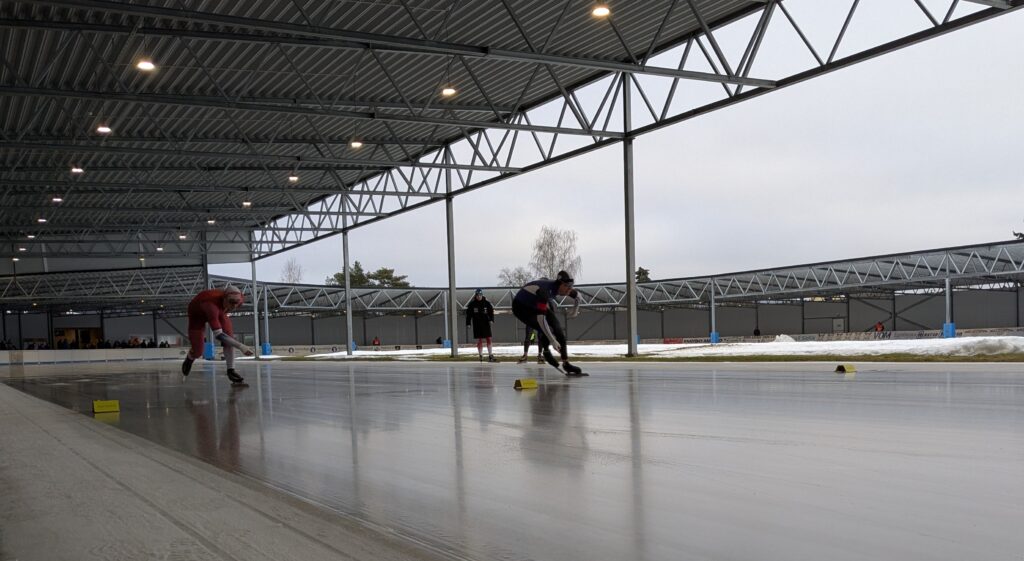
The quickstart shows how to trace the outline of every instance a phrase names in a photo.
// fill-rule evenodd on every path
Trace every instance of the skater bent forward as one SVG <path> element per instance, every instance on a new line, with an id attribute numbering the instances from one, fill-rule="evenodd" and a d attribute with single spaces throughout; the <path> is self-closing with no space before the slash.
<path id="1" fill-rule="evenodd" d="M 202 291 L 194 297 L 188 306 L 188 333 L 191 347 L 182 364 L 182 372 L 186 377 L 190 372 L 192 363 L 203 354 L 204 332 L 208 323 L 215 337 L 223 346 L 227 367 L 226 374 L 233 384 L 244 384 L 244 379 L 234 368 L 234 351 L 237 349 L 247 356 L 253 356 L 253 350 L 233 338 L 233 328 L 228 313 L 240 307 L 243 302 L 243 296 L 238 288 L 229 285 L 224 289 L 211 289 Z"/>
<path id="2" fill-rule="evenodd" d="M 528 327 L 537 331 L 542 354 L 548 363 L 568 375 L 585 375 L 579 368 L 569 363 L 565 335 L 548 301 L 555 296 L 569 296 L 575 299 L 577 308 L 579 304 L 578 295 L 573 288 L 574 279 L 565 271 L 560 271 L 554 280 L 542 278 L 528 283 L 519 290 L 513 301 L 513 314 Z M 560 354 L 561 364 L 552 356 L 549 347 L 553 347 Z"/>

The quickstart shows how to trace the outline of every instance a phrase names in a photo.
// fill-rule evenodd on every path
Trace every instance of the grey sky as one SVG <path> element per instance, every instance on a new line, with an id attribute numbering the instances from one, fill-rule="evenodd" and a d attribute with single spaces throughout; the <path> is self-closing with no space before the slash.
<path id="1" fill-rule="evenodd" d="M 1011 229 L 1024 230 L 1024 191 L 1021 187 L 1020 131 L 1024 129 L 1024 66 L 1021 62 L 1024 13 L 1017 12 L 640 137 L 635 143 L 637 264 L 651 270 L 653 279 L 701 275 L 1009 239 Z M 621 145 L 616 145 L 455 198 L 457 283 L 463 287 L 495 285 L 499 269 L 528 263 L 533 240 L 543 224 L 576 230 L 583 264 L 579 282 L 616 282 L 625 279 Z M 447 285 L 444 203 L 439 203 L 350 233 L 351 255 L 368 269 L 391 266 L 417 286 Z M 257 262 L 259 278 L 278 281 L 284 260 L 294 255 L 305 268 L 305 282 L 317 283 L 342 267 L 340 235 Z M 249 277 L 249 264 L 215 266 L 216 273 Z M 778 74 L 755 68 L 754 76 L 774 77 Z"/>

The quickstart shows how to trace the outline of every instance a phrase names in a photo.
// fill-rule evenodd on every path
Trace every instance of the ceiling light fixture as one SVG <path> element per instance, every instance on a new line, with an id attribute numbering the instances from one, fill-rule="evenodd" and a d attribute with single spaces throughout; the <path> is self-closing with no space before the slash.
<path id="1" fill-rule="evenodd" d="M 33 234 L 28 234 L 27 237 L 27 239 L 34 239 L 37 237 Z"/>
<path id="2" fill-rule="evenodd" d="M 17 257 L 13 257 L 12 260 L 14 262 L 18 262 L 20 259 Z M 33 305 L 35 305 L 34 303 Z"/>
<path id="3" fill-rule="evenodd" d="M 27 248 L 23 247 L 19 247 L 18 250 L 18 251 L 23 252 L 27 251 Z"/>
<path id="4" fill-rule="evenodd" d="M 181 240 L 185 240 L 187 237 L 187 235 L 183 233 L 179 233 L 181 234 L 178 234 L 178 239 Z"/>
<path id="5" fill-rule="evenodd" d="M 62 197 L 58 196 L 53 196 L 51 200 L 52 200 L 53 203 L 61 203 L 65 200 Z"/>
<path id="6" fill-rule="evenodd" d="M 354 139 L 350 141 L 350 147 L 354 149 L 358 149 L 362 147 L 363 146 L 363 142 L 357 139 Z"/>
<path id="7" fill-rule="evenodd" d="M 155 248 L 157 252 L 161 252 L 165 249 L 161 246 L 158 246 Z"/>
<path id="8" fill-rule="evenodd" d="M 242 202 L 242 207 L 245 208 L 251 208 L 252 206 L 252 202 L 247 200 Z"/>
<path id="9" fill-rule="evenodd" d="M 456 95 L 457 91 L 454 86 L 450 85 L 446 85 L 441 91 L 442 96 L 447 97 L 451 97 Z"/>
<path id="10" fill-rule="evenodd" d="M 102 134 L 109 134 L 113 131 L 112 130 L 109 126 L 105 125 L 99 125 L 96 130 L 97 133 Z"/>
<path id="11" fill-rule="evenodd" d="M 288 177 L 288 181 L 292 183 L 296 183 L 299 181 L 299 177 L 296 175 L 291 175 Z"/>
<path id="12" fill-rule="evenodd" d="M 607 17 L 611 14 L 610 9 L 606 4 L 597 4 L 592 11 L 592 15 L 595 17 L 602 18 Z"/>
<path id="13" fill-rule="evenodd" d="M 70 171 L 74 174 L 79 174 L 84 173 L 84 169 L 78 166 L 73 166 Z"/>
<path id="14" fill-rule="evenodd" d="M 212 225 L 214 225 L 216 222 L 217 221 L 213 218 L 209 218 L 207 221 L 207 224 Z"/>
<path id="15" fill-rule="evenodd" d="M 150 59 L 144 59 L 139 61 L 136 65 L 137 69 L 148 72 L 155 70 L 156 66 Z"/>
<path id="16" fill-rule="evenodd" d="M 36 218 L 38 223 L 42 224 L 47 222 L 47 219 L 43 217 Z"/>

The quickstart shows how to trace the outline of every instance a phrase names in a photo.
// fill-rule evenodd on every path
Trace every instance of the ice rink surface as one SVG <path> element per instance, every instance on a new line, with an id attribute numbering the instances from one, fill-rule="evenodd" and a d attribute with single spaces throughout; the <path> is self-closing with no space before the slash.
<path id="1" fill-rule="evenodd" d="M 103 420 L 136 435 L 442 551 L 454 558 L 484 560 L 715 560 L 982 559 L 1021 561 L 1024 557 L 1024 368 L 1021 364 L 860 364 L 856 375 L 833 374 L 834 363 L 768 364 L 625 363 L 585 364 L 589 378 L 566 379 L 549 367 L 410 362 L 242 363 L 250 388 L 231 389 L 220 365 L 200 362 L 185 382 L 175 362 L 59 365 L 0 368 L 0 381 L 35 396 L 89 414 L 92 399 L 119 399 L 122 412 Z M 515 391 L 512 381 L 529 375 L 539 380 L 538 390 Z"/>

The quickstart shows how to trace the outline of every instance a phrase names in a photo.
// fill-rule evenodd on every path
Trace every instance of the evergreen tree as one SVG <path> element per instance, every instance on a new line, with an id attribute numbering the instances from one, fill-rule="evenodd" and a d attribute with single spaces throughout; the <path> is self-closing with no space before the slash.
<path id="1" fill-rule="evenodd" d="M 364 287 L 372 285 L 363 269 L 360 262 L 357 259 L 350 268 L 350 283 L 352 287 Z M 332 286 L 344 286 L 345 282 L 344 271 L 341 271 L 326 279 L 324 284 Z"/>

